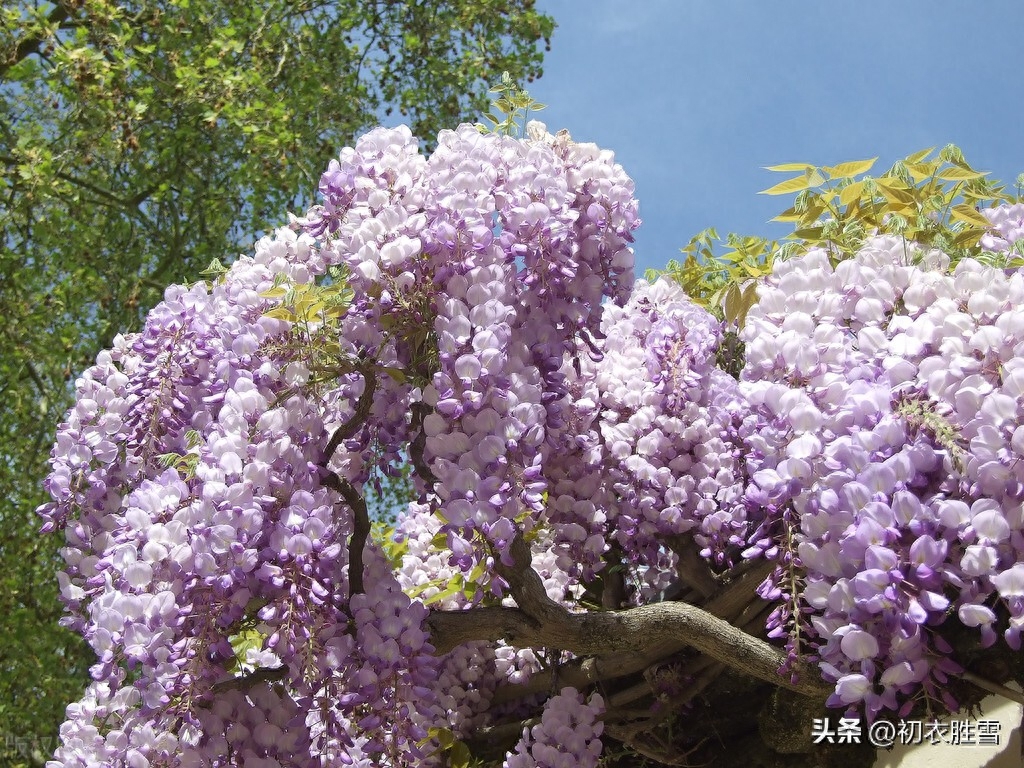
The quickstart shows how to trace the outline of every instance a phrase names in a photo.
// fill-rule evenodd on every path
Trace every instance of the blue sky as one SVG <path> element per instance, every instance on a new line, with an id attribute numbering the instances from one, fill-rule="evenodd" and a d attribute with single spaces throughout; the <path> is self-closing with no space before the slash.
<path id="1" fill-rule="evenodd" d="M 1024 37 L 1024 4 L 1017 0 L 970 3 L 951 0 L 867 0 L 843 3 L 784 0 L 538 0 L 538 8 L 554 17 L 558 25 L 540 79 L 528 87 L 532 96 L 549 107 L 537 115 L 553 131 L 566 127 L 577 141 L 592 141 L 612 150 L 636 183 L 643 224 L 636 234 L 637 271 L 662 267 L 702 228 L 779 237 L 788 230 L 767 221 L 792 201 L 756 193 L 788 177 L 761 167 L 786 162 L 808 162 L 820 165 L 880 156 L 873 172 L 882 173 L 896 160 L 926 147 L 957 143 L 973 166 L 1012 186 L 1024 166 L 1024 79 L 1019 58 Z"/>

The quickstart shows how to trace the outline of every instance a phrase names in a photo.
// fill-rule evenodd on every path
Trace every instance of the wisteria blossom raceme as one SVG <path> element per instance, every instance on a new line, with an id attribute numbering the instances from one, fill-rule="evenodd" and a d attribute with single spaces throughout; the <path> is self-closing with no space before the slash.
<path id="1" fill-rule="evenodd" d="M 587 701 L 575 688 L 567 687 L 547 701 L 539 724 L 524 732 L 513 753 L 506 758 L 502 768 L 593 768 L 597 765 L 601 752 L 600 736 L 604 727 L 598 718 L 605 708 L 601 695 L 593 694 Z"/>
<path id="2" fill-rule="evenodd" d="M 320 183 L 326 203 L 311 210 L 302 223 L 313 234 L 329 233 L 326 251 L 349 267 L 367 325 L 359 334 L 368 341 L 377 326 L 392 329 L 371 344 L 392 344 L 398 362 L 415 380 L 394 396 L 408 405 L 414 395 L 432 412 L 423 418 L 423 459 L 435 478 L 451 546 L 465 572 L 487 557 L 484 541 L 504 553 L 515 532 L 517 517 L 527 522 L 541 512 L 545 487 L 540 468 L 548 428 L 561 425 L 562 361 L 590 343 L 599 326 L 603 296 L 624 302 L 632 284 L 631 231 L 639 224 L 631 183 L 607 151 L 547 135 L 541 124 L 532 124 L 530 142 L 480 133 L 470 125 L 440 133 L 437 151 L 424 160 L 406 129 L 372 131 L 333 162 Z"/>
<path id="3" fill-rule="evenodd" d="M 880 236 L 838 264 L 822 249 L 775 265 L 741 331 L 747 355 L 739 381 L 719 367 L 724 326 L 668 279 L 633 282 L 632 232 L 639 223 L 632 183 L 610 153 L 533 123 L 521 140 L 462 127 L 442 133 L 429 157 L 406 128 L 375 129 L 341 152 L 320 180 L 321 201 L 208 283 L 171 287 L 138 333 L 118 337 L 76 383 L 76 403 L 56 433 L 43 528 L 64 532 L 66 570 L 58 576 L 68 618 L 97 654 L 89 688 L 69 710 L 51 766 L 440 766 L 497 733 L 506 736 L 494 766 L 591 766 L 640 709 L 614 705 L 642 685 L 599 692 L 590 628 L 618 620 L 614 652 L 641 655 L 649 640 L 632 628 L 660 602 L 677 609 L 775 569 L 757 590 L 769 607 L 744 618 L 777 644 L 746 636 L 773 664 L 762 678 L 793 687 L 788 674 L 812 658 L 833 692 L 828 704 L 869 715 L 938 701 L 955 710 L 944 684 L 961 663 L 947 639 L 952 629 L 973 634 L 981 646 L 1020 648 L 1024 610 L 1024 275 L 966 259 L 951 269 L 946 255 Z M 402 461 L 410 463 L 417 497 L 383 538 L 371 536 L 365 494 Z M 1008 252 L 1023 232 L 1020 205 L 989 210 L 988 258 Z M 447 642 L 439 620 L 467 619 L 459 642 Z"/>
<path id="4" fill-rule="evenodd" d="M 325 754 L 346 763 L 422 764 L 431 760 L 430 730 L 449 725 L 436 697 L 437 663 L 425 633 L 423 600 L 409 597 L 372 545 L 349 561 L 358 534 L 362 484 L 409 451 L 420 466 L 425 515 L 444 522 L 454 567 L 478 577 L 542 511 L 541 456 L 549 423 L 558 425 L 562 361 L 582 345 L 593 346 L 605 295 L 623 301 L 632 283 L 630 233 L 638 223 L 631 183 L 607 152 L 565 140 L 489 138 L 467 126 L 441 136 L 434 156 L 424 158 L 407 129 L 373 130 L 331 164 L 321 184 L 324 201 L 292 228 L 266 238 L 212 285 L 171 288 L 139 334 L 120 338 L 78 382 L 78 400 L 58 434 L 48 486 L 54 501 L 42 509 L 47 529 L 65 529 L 67 570 L 60 578 L 72 625 L 84 634 L 98 654 L 92 705 L 72 709 L 57 761 L 85 765 L 112 756 L 136 761 L 102 732 L 111 716 L 124 724 L 125 743 L 151 763 L 187 753 L 200 763 L 235 755 L 274 759 L 270 744 L 286 731 L 290 764 L 309 764 Z M 307 714 L 245 731 L 262 677 L 285 685 L 287 703 Z M 335 267 L 344 267 L 355 296 L 340 314 L 315 303 Z M 527 649 L 495 662 L 496 670 L 517 680 L 533 663 Z"/>
<path id="5" fill-rule="evenodd" d="M 656 593 L 670 586 L 674 555 L 664 547 L 667 540 L 689 533 L 705 556 L 720 564 L 741 550 L 751 523 L 744 494 L 742 433 L 747 407 L 736 381 L 715 366 L 721 331 L 711 314 L 690 302 L 678 286 L 664 278 L 652 285 L 640 280 L 625 307 L 608 307 L 602 327 L 603 342 L 600 359 L 565 364 L 563 373 L 568 383 L 565 409 L 569 417 L 557 436 L 563 441 L 543 465 L 551 483 L 549 513 L 567 553 L 563 568 L 575 561 L 588 573 L 601 569 L 600 558 L 611 545 L 627 560 L 644 566 L 644 589 Z"/>
<path id="6" fill-rule="evenodd" d="M 1024 204 L 1019 203 L 1011 205 L 1003 205 L 993 208 L 985 208 L 982 212 L 993 225 L 993 229 L 983 235 L 981 239 L 981 246 L 987 251 L 998 254 L 1011 252 L 1018 241 L 1024 239 Z"/>
<path id="7" fill-rule="evenodd" d="M 779 265 L 749 316 L 745 332 L 747 362 L 740 388 L 766 423 L 751 437 L 749 497 L 777 511 L 767 517 L 754 551 L 776 546 L 772 525 L 791 538 L 792 561 L 783 562 L 762 595 L 781 602 L 772 623 L 781 637 L 800 624 L 810 648 L 819 654 L 825 676 L 837 682 L 833 705 L 865 705 L 868 713 L 901 706 L 920 689 L 956 708 L 943 689 L 948 675 L 959 670 L 939 629 L 951 612 L 966 626 L 978 628 L 983 646 L 996 642 L 997 610 L 1009 615 L 1003 634 L 1012 648 L 1019 648 L 1024 612 L 1020 597 L 1021 562 L 1024 558 L 1024 468 L 1020 425 L 1024 410 L 1020 349 L 1024 349 L 1024 275 L 990 268 L 968 258 L 950 271 L 943 253 L 922 253 L 891 236 L 871 239 L 855 257 L 833 268 L 822 249 Z M 802 576 L 803 594 L 796 597 L 786 586 L 792 568 Z M 992 218 L 1003 222 L 1015 214 L 997 211 Z"/>

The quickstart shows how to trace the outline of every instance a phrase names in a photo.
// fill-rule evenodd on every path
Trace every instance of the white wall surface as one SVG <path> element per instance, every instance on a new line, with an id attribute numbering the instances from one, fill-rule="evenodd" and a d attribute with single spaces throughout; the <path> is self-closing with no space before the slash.
<path id="1" fill-rule="evenodd" d="M 990 696 L 981 702 L 981 714 L 964 714 L 956 719 L 987 720 L 1000 720 L 1000 746 L 955 746 L 946 744 L 910 746 L 898 746 L 887 752 L 881 752 L 874 768 L 1022 768 L 1024 761 L 1022 753 L 1020 724 L 1022 716 L 1022 706 L 1000 697 Z"/>

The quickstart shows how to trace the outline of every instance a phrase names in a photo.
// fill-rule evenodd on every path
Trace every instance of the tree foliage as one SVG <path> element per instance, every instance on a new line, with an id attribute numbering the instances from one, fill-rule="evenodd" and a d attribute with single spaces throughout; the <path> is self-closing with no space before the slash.
<path id="1" fill-rule="evenodd" d="M 38 504 L 52 418 L 66 409 L 74 378 L 118 330 L 136 328 L 168 284 L 193 276 L 213 258 L 229 260 L 250 247 L 253 236 L 281 223 L 286 210 L 305 210 L 316 185 L 321 159 L 352 139 L 357 131 L 395 112 L 425 135 L 479 113 L 486 104 L 485 85 L 506 71 L 524 80 L 541 74 L 538 41 L 548 42 L 554 22 L 534 10 L 532 0 L 424 0 L 408 3 L 316 0 L 251 2 L 62 0 L 5 3 L 0 11 L 0 377 L 4 407 L 0 410 L 2 559 L 6 564 L 0 608 L 6 617 L 0 660 L 0 714 L 6 734 L 42 738 L 51 733 L 73 688 L 84 685 L 83 647 L 69 634 L 48 629 L 58 615 L 48 573 L 54 565 L 53 548 L 38 541 L 30 511 Z"/>
<path id="2" fill-rule="evenodd" d="M 715 243 L 721 239 L 713 227 L 696 234 L 683 249 L 684 261 L 671 260 L 663 272 L 677 281 L 696 302 L 720 314 L 727 323 L 741 328 L 748 310 L 756 300 L 756 281 L 770 274 L 774 260 L 799 255 L 815 248 L 825 248 L 834 264 L 853 255 L 870 236 L 894 234 L 907 243 L 944 251 L 955 264 L 967 257 L 1004 269 L 1024 266 L 1024 243 L 1016 243 L 1009 253 L 983 248 L 982 239 L 993 225 L 980 209 L 1019 202 L 1024 173 L 1019 179 L 1016 194 L 1007 191 L 1004 185 L 986 179 L 987 173 L 972 168 L 956 145 L 947 145 L 933 157 L 935 147 L 918 151 L 893 164 L 889 170 L 877 177 L 867 175 L 877 159 L 843 162 L 833 166 L 818 166 L 808 163 L 785 163 L 766 168 L 770 171 L 799 174 L 760 192 L 769 195 L 796 194 L 794 204 L 772 220 L 792 224 L 794 229 L 781 243 L 754 236 L 728 235 L 725 241 L 728 250 L 716 254 Z M 662 271 L 651 270 L 647 277 L 654 280 Z"/>

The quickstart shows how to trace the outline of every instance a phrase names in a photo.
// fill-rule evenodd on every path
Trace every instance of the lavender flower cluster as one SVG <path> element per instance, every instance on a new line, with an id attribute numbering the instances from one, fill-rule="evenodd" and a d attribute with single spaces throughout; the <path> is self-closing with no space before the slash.
<path id="1" fill-rule="evenodd" d="M 83 634 L 98 655 L 84 703 L 70 708 L 55 764 L 318 764 L 324 756 L 344 764 L 429 765 L 438 745 L 429 734 L 450 725 L 437 683 L 447 679 L 427 635 L 425 597 L 415 599 L 371 542 L 357 582 L 348 569 L 360 488 L 420 441 L 422 516 L 441 522 L 449 544 L 448 567 L 486 577 L 518 531 L 538 521 L 546 488 L 540 468 L 549 425 L 560 425 L 563 360 L 598 333 L 603 297 L 624 301 L 632 285 L 631 231 L 639 224 L 631 183 L 610 153 L 549 135 L 536 125 L 529 141 L 487 135 L 467 126 L 440 135 L 438 150 L 425 159 L 407 128 L 371 131 L 329 167 L 321 183 L 324 203 L 260 244 L 214 283 L 171 287 L 140 333 L 118 339 L 77 382 L 77 403 L 59 429 L 47 486 L 53 501 L 41 508 L 46 530 L 64 530 L 67 570 L 59 576 L 71 626 Z M 340 318 L 288 298 L 338 279 L 336 267 L 345 267 L 356 296 Z M 531 650 L 489 649 L 494 680 L 523 680 L 539 665 Z M 549 570 L 552 595 L 564 594 L 567 575 Z M 466 697 L 491 690 L 460 679 Z M 271 704 L 260 675 L 276 681 Z"/>
<path id="2" fill-rule="evenodd" d="M 744 497 L 743 436 L 747 408 L 737 382 L 715 365 L 721 330 L 713 316 L 689 301 L 679 286 L 664 277 L 652 285 L 640 280 L 625 307 L 607 307 L 602 328 L 603 341 L 600 358 L 584 357 L 578 368 L 568 360 L 562 369 L 567 385 L 565 409 L 569 416 L 565 428 L 556 433 L 561 449 L 549 457 L 544 466 L 550 485 L 548 516 L 563 547 L 562 567 L 588 579 L 603 566 L 602 558 L 611 546 L 643 576 L 645 592 L 655 593 L 669 586 L 675 557 L 665 546 L 666 539 L 689 534 L 705 555 L 721 564 L 746 541 L 751 520 Z"/>
<path id="3" fill-rule="evenodd" d="M 717 366 L 723 327 L 668 280 L 633 282 L 632 230 L 639 224 L 632 183 L 610 153 L 531 124 L 526 139 L 481 134 L 469 126 L 442 133 L 428 158 L 406 128 L 373 130 L 333 161 L 321 181 L 322 202 L 256 247 L 213 283 L 171 287 L 138 334 L 118 337 L 77 382 L 77 402 L 57 431 L 43 529 L 64 531 L 66 569 L 59 577 L 68 619 L 97 652 L 90 688 L 69 711 L 53 766 L 432 765 L 441 763 L 441 732 L 463 739 L 504 714 L 544 714 L 506 757 L 507 766 L 596 765 L 601 749 L 603 701 L 573 689 L 512 704 L 508 691 L 542 670 L 541 650 L 475 641 L 437 657 L 429 632 L 430 610 L 471 610 L 485 600 L 514 604 L 504 578 L 516 536 L 526 537 L 549 598 L 573 611 L 612 565 L 630 570 L 633 604 L 661 599 L 678 581 L 677 549 L 691 544 L 719 571 L 744 558 L 766 557 L 777 565 L 759 593 L 776 605 L 767 629 L 796 655 L 813 654 L 836 689 L 830 704 L 875 713 L 944 697 L 943 682 L 958 669 L 942 633 L 953 622 L 976 629 L 981 643 L 1020 646 L 1024 610 L 1024 275 L 966 260 L 950 271 L 946 256 L 881 236 L 836 266 L 823 250 L 777 265 L 747 317 L 745 367 L 738 382 Z M 411 461 L 419 497 L 399 520 L 394 561 L 371 540 L 359 551 L 363 488 L 399 461 Z M 1024 231 L 1020 206 L 993 210 L 986 248 L 1003 254 Z M 343 278 L 355 294 L 340 310 L 317 294 Z"/>
<path id="4" fill-rule="evenodd" d="M 413 753 L 426 732 L 416 725 L 416 716 L 433 717 L 432 699 L 411 692 L 433 679 L 436 661 L 421 625 L 426 610 L 403 595 L 390 569 L 368 562 L 367 592 L 350 600 L 346 573 L 352 518 L 337 492 L 323 485 L 322 457 L 329 430 L 344 414 L 304 389 L 305 371 L 276 351 L 289 332 L 286 322 L 266 316 L 273 303 L 262 296 L 278 273 L 307 282 L 318 268 L 311 238 L 284 231 L 258 245 L 254 259 L 240 259 L 216 286 L 172 287 L 139 334 L 120 338 L 78 382 L 78 402 L 60 429 L 48 486 L 54 501 L 42 509 L 47 529 L 65 527 L 67 572 L 60 574 L 62 594 L 71 612 L 68 623 L 82 633 L 98 655 L 85 705 L 70 708 L 56 759 L 63 765 L 94 765 L 125 758 L 124 743 L 152 763 L 173 762 L 186 753 L 196 756 L 191 764 L 227 764 L 225 754 L 246 755 L 225 742 L 255 740 L 254 754 L 267 761 L 282 743 L 294 764 L 310 764 L 316 754 L 396 750 Z M 285 705 L 262 705 L 231 686 L 237 653 L 230 642 L 247 631 L 259 633 L 263 668 L 276 668 L 290 687 L 289 706 L 304 708 L 273 727 L 290 735 L 265 739 L 266 728 L 243 735 L 247 706 L 287 712 Z M 355 712 L 408 709 L 408 714 L 386 739 L 355 744 L 346 725 Z M 360 672 L 351 689 L 313 723 L 309 705 L 335 690 L 350 665 Z M 350 621 L 357 627 L 356 638 L 344 632 Z"/>
<path id="5" fill-rule="evenodd" d="M 940 629 L 951 614 L 967 627 L 977 627 L 983 647 L 995 643 L 997 622 L 1009 646 L 1019 649 L 1024 621 L 1024 431 L 1020 426 L 1024 414 L 1024 274 L 989 268 L 967 258 L 949 271 L 947 258 L 937 251 L 923 253 L 891 236 L 871 239 L 856 256 L 833 267 L 822 249 L 779 265 L 761 292 L 744 332 L 748 355 L 741 388 L 764 423 L 750 438 L 748 499 L 771 509 L 748 554 L 774 549 L 784 534 L 790 536 L 789 553 L 761 594 L 780 603 L 771 625 L 780 637 L 802 627 L 827 679 L 837 682 L 832 706 L 863 705 L 867 713 L 912 706 L 916 697 L 940 698 L 954 711 L 957 705 L 943 689 L 948 675 L 959 670 Z M 798 596 L 790 586 L 795 573 L 803 589 Z"/>
<path id="6" fill-rule="evenodd" d="M 482 134 L 469 125 L 439 134 L 437 150 L 425 160 L 407 129 L 372 131 L 330 165 L 320 185 L 326 203 L 311 210 L 302 223 L 313 234 L 328 234 L 328 260 L 348 265 L 358 300 L 354 308 L 365 323 L 351 340 L 377 352 L 388 346 L 397 366 L 414 374 L 406 389 L 396 388 L 397 414 L 405 414 L 411 402 L 421 402 L 431 411 L 423 420 L 425 439 L 424 459 L 437 482 L 431 490 L 441 499 L 437 513 L 446 523 L 450 546 L 464 572 L 488 557 L 488 546 L 505 559 L 518 516 L 536 517 L 543 509 L 543 455 L 549 449 L 547 431 L 561 423 L 563 386 L 560 371 L 564 359 L 598 331 L 604 296 L 624 302 L 632 285 L 631 231 L 639 224 L 631 182 L 609 152 L 549 135 L 536 123 L 529 141 Z M 430 338 L 407 331 L 426 326 Z M 425 360 L 424 347 L 437 359 Z"/>
<path id="7" fill-rule="evenodd" d="M 603 730 L 603 723 L 598 719 L 604 711 L 604 703 L 600 694 L 593 694 L 587 701 L 575 688 L 567 687 L 546 702 L 540 723 L 523 731 L 523 736 L 503 763 L 503 768 L 533 768 L 538 765 L 547 768 L 595 768 L 601 755 L 600 736 Z"/>

